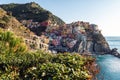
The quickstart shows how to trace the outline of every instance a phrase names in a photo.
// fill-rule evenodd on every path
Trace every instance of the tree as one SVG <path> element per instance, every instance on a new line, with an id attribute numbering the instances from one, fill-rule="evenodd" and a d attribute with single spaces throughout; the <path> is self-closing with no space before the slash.
<path id="1" fill-rule="evenodd" d="M 10 53 L 8 54 L 13 53 L 18 53 L 26 51 L 27 47 L 22 39 L 21 39 L 17 37 L 11 32 L 7 31 L 2 31 L 4 30 L 0 29 L 0 49 L 1 47 L 0 53 Z"/>

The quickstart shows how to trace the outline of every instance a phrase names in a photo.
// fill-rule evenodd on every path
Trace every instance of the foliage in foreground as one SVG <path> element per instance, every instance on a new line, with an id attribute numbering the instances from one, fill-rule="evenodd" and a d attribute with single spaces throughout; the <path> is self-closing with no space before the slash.
<path id="1" fill-rule="evenodd" d="M 91 62 L 93 59 L 91 57 L 87 58 L 83 57 L 78 54 L 68 54 L 70 53 L 62 54 L 52 54 L 41 52 L 37 52 L 35 53 L 17 54 L 8 54 L 10 55 L 5 54 L 0 56 L 0 80 L 33 80 L 39 80 L 37 79 L 46 80 L 91 80 L 92 76 L 93 75 L 90 75 L 89 69 L 85 66 L 86 64 L 86 62 Z"/>
<path id="2" fill-rule="evenodd" d="M 10 32 L 0 30 L 0 80 L 92 80 L 93 76 L 94 70 L 90 69 L 91 64 L 95 61 L 94 60 L 92 57 L 84 57 L 78 54 L 72 54 L 68 53 L 60 54 L 56 54 L 46 53 L 41 51 L 33 52 L 34 53 L 28 52 L 24 52 L 25 50 L 25 45 L 23 45 L 22 41 L 13 34 Z"/>

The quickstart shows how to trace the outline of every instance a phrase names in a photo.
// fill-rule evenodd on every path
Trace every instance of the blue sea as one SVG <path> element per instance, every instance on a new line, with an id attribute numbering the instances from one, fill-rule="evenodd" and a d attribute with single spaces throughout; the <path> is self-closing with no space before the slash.
<path id="1" fill-rule="evenodd" d="M 98 80 L 120 80 L 120 58 L 115 57 L 111 55 L 100 55 L 98 56 L 97 57 L 97 62 L 100 67 L 100 73 L 98 75 Z M 110 48 L 118 48 L 119 53 L 120 51 L 120 37 L 106 37 L 106 39 L 108 42 L 110 46 Z"/>

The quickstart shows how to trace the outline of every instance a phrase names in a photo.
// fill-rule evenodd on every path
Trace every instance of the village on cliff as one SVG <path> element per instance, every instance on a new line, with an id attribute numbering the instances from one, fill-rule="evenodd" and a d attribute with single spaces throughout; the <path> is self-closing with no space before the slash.
<path id="1" fill-rule="evenodd" d="M 89 22 L 85 22 L 81 21 L 73 22 L 69 24 L 59 25 L 56 24 L 58 23 L 53 23 L 49 20 L 42 22 L 35 22 L 32 19 L 28 20 L 21 20 L 20 22 L 25 26 L 30 29 L 41 27 L 39 28 L 45 28 L 45 31 L 41 33 L 42 34 L 38 36 L 34 35 L 33 40 L 28 40 L 30 39 L 24 40 L 27 42 L 25 43 L 31 44 L 29 43 L 33 44 L 33 43 L 35 44 L 31 46 L 31 50 L 33 48 L 41 49 L 45 51 L 54 53 L 63 52 L 77 52 L 82 53 L 86 51 L 89 52 L 93 51 L 91 50 L 90 50 L 91 45 L 90 45 L 89 41 L 92 41 L 92 37 L 90 35 L 92 34 L 90 34 L 91 32 L 95 34 L 100 34 L 101 32 L 98 28 L 98 26 L 94 24 L 89 24 Z"/>

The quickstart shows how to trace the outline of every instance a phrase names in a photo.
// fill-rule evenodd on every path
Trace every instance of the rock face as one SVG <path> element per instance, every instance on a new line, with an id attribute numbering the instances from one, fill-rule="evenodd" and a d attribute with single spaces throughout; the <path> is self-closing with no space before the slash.
<path id="1" fill-rule="evenodd" d="M 94 31 L 92 36 L 93 40 L 92 42 L 93 46 L 93 52 L 95 52 L 102 53 L 100 52 L 106 53 L 110 51 L 110 50 L 109 46 L 107 42 L 101 33 L 94 33 Z"/>
<path id="2" fill-rule="evenodd" d="M 93 26 L 93 24 L 89 24 L 89 27 L 87 28 L 85 28 L 85 30 L 87 34 L 86 36 L 87 38 L 86 50 L 92 53 L 100 54 L 104 54 L 110 52 L 110 49 L 109 45 L 101 33 L 101 32 L 98 28 L 98 26 L 94 24 Z M 86 27 L 86 25 L 83 26 Z M 77 45 L 79 45 L 78 43 Z"/>
<path id="3" fill-rule="evenodd" d="M 14 4 L 0 5 L 0 7 L 1 7 L 6 10 L 9 14 L 14 16 L 26 27 L 28 27 L 25 29 L 28 29 L 35 33 L 36 35 L 37 41 L 36 39 L 35 44 L 38 45 L 37 49 L 41 49 L 41 47 L 40 43 L 36 43 L 37 42 L 41 41 L 43 45 L 44 44 L 47 45 L 47 48 L 52 51 L 57 52 L 75 52 L 82 53 L 86 51 L 93 53 L 100 54 L 102 54 L 110 52 L 110 50 L 109 46 L 107 42 L 101 33 L 101 32 L 98 28 L 98 26 L 94 24 L 90 24 L 87 22 L 79 21 L 68 24 L 66 24 L 59 18 L 54 15 L 50 12 L 45 10 L 42 8 L 37 4 L 33 2 L 29 3 L 23 4 Z M 31 42 L 31 40 L 27 39 L 28 43 L 30 42 L 33 43 L 35 42 Z M 32 47 L 35 46 L 35 45 L 32 45 Z M 34 49 L 36 49 L 35 47 Z M 14 24 L 14 21 L 13 22 Z"/>

